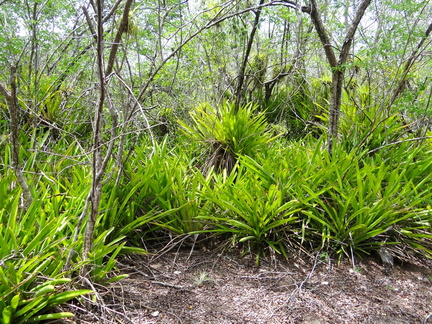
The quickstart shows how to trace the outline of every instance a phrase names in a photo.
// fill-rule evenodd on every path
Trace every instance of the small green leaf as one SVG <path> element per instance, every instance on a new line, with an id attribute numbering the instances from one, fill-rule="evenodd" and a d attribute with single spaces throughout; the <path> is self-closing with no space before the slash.
<path id="1" fill-rule="evenodd" d="M 54 295 L 49 298 L 49 304 L 53 306 L 57 306 L 62 304 L 74 298 L 84 295 L 93 293 L 93 291 L 91 290 L 78 290 L 74 291 L 70 291 L 64 292 Z"/>
<path id="2" fill-rule="evenodd" d="M 43 287 L 39 290 L 36 293 L 34 297 L 36 297 L 50 293 L 54 292 L 55 291 L 55 287 L 52 285 L 50 284 Z"/>
<path id="3" fill-rule="evenodd" d="M 11 300 L 11 304 L 10 305 L 13 311 L 15 311 L 17 308 L 19 304 L 20 299 L 20 295 L 19 294 L 15 295 Z"/>
<path id="4" fill-rule="evenodd" d="M 47 321 L 56 320 L 64 318 L 70 318 L 76 316 L 72 313 L 68 312 L 58 312 L 60 313 L 45 314 L 36 316 L 26 321 L 26 323 L 30 323 L 43 321 Z"/>
<path id="5" fill-rule="evenodd" d="M 10 324 L 12 319 L 12 314 L 13 312 L 10 306 L 8 306 L 2 310 L 2 316 L 3 324 Z"/>

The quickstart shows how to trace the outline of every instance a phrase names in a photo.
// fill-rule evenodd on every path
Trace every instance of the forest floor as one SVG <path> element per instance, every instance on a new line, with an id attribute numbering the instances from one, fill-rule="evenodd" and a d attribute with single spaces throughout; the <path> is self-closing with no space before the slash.
<path id="1" fill-rule="evenodd" d="M 130 276 L 116 283 L 101 295 L 104 305 L 97 312 L 80 314 L 74 323 L 302 323 L 316 324 L 323 323 L 432 323 L 432 317 L 427 321 L 427 317 L 432 311 L 432 260 L 410 263 L 397 262 L 390 274 L 386 274 L 379 258 L 374 256 L 358 261 L 355 265 L 348 259 L 337 265 L 325 255 L 315 257 L 282 259 L 271 258 L 262 259 L 259 266 L 255 266 L 255 259 L 250 256 L 240 258 L 238 253 L 219 253 L 182 249 L 157 256 L 137 256 L 124 258 L 120 262 L 121 272 Z"/>

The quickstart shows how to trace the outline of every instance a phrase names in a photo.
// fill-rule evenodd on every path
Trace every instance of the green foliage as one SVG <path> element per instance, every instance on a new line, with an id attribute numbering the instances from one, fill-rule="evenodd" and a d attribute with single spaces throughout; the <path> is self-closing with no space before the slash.
<path id="1" fill-rule="evenodd" d="M 115 63 L 115 72 L 106 78 L 106 102 L 101 120 L 103 140 L 108 138 L 110 123 L 106 110 L 111 107 L 119 119 L 118 135 L 124 142 L 114 148 L 115 153 L 125 153 L 109 163 L 102 180 L 104 185 L 94 236 L 94 244 L 88 260 L 82 260 L 83 228 L 73 240 L 92 182 L 92 153 L 88 144 L 92 137 L 92 120 L 99 87 L 92 43 L 94 39 L 72 3 L 49 1 L 2 1 L 0 8 L 0 65 L 3 69 L 0 82 L 5 90 L 11 91 L 9 71 L 11 63 L 17 65 L 17 97 L 20 132 L 19 160 L 35 200 L 28 210 L 23 209 L 20 189 L 13 173 L 11 159 L 9 114 L 4 96 L 0 98 L 0 230 L 0 323 L 23 323 L 62 319 L 73 314 L 58 312 L 59 305 L 92 292 L 76 288 L 76 277 L 84 265 L 91 263 L 91 281 L 106 285 L 123 277 L 116 272 L 116 259 L 123 253 L 133 252 L 146 253 L 141 247 L 155 237 L 166 241 L 176 235 L 220 234 L 220 238 L 227 238 L 245 253 L 257 252 L 257 261 L 267 250 L 288 255 L 292 246 L 323 250 L 327 257 L 333 251 L 340 257 L 367 254 L 384 244 L 402 245 L 403 249 L 432 256 L 431 141 L 413 138 L 431 134 L 429 129 L 409 125 L 429 126 L 431 92 L 427 42 L 423 42 L 431 10 L 423 2 L 403 1 L 382 2 L 369 11 L 371 21 L 377 19 L 380 28 L 372 33 L 365 28 L 362 32 L 362 46 L 356 47 L 346 69 L 338 143 L 330 157 L 320 136 L 327 131 L 331 79 L 329 67 L 315 51 L 320 46 L 309 19 L 300 17 L 287 6 L 270 6 L 263 10 L 246 71 L 244 90 L 251 103 L 236 110 L 227 101 L 214 108 L 207 102 L 189 111 L 196 103 L 232 97 L 254 13 L 248 10 L 252 3 L 211 1 L 199 5 L 171 0 L 134 3 Z M 339 14 L 352 10 L 341 3 L 320 7 L 327 29 L 336 40 L 348 30 Z M 106 41 L 114 39 L 123 7 L 112 10 L 113 1 L 105 1 L 106 23 Z M 392 108 L 387 105 L 401 79 L 406 87 Z M 149 148 L 143 129 L 151 128 L 161 143 Z M 178 134 L 174 120 L 188 115 L 191 119 L 179 121 L 184 136 Z M 272 140 L 281 132 L 286 133 L 291 139 Z M 70 251 L 74 251 L 70 265 L 65 264 Z M 226 18 L 235 11 L 244 13 Z"/>
<path id="2" fill-rule="evenodd" d="M 406 122 L 412 124 L 412 128 L 417 131 L 420 136 L 424 134 L 424 128 L 430 128 L 430 122 L 432 114 L 431 106 L 432 92 L 432 77 L 428 76 L 421 80 L 420 77 L 412 80 L 418 84 L 411 85 L 409 81 L 407 81 L 407 88 L 396 101 L 394 109 L 407 119 Z"/>
<path id="3" fill-rule="evenodd" d="M 409 132 L 409 127 L 403 124 L 402 120 L 398 115 L 394 114 L 390 115 L 378 105 L 372 105 L 369 103 L 370 99 L 370 89 L 366 86 L 357 86 L 354 88 L 355 96 L 350 93 L 345 92 L 343 98 L 343 103 L 341 109 L 343 113 L 339 128 L 342 138 L 341 142 L 346 150 L 350 151 L 351 149 L 373 151 L 385 145 L 412 137 Z"/>
<path id="4" fill-rule="evenodd" d="M 185 166 L 175 166 L 164 164 L 164 168 L 163 172 L 172 175 L 168 180 L 167 185 L 164 189 L 170 189 L 156 192 L 156 197 L 157 205 L 166 211 L 172 210 L 168 217 L 161 218 L 156 221 L 156 225 L 169 230 L 170 232 L 178 234 L 186 234 L 198 230 L 202 227 L 202 223 L 197 220 L 197 216 L 202 215 L 206 210 L 206 206 L 209 202 L 201 198 L 210 178 L 204 178 L 200 171 L 195 168 L 185 168 Z"/>
<path id="5" fill-rule="evenodd" d="M 158 229 L 163 229 L 175 234 L 185 234 L 199 229 L 203 226 L 195 218 L 206 210 L 207 202 L 200 197 L 210 180 L 209 176 L 205 178 L 189 159 L 187 151 L 168 151 L 168 141 L 164 140 L 161 144 L 157 144 L 152 154 L 146 147 L 136 149 L 134 157 L 130 159 L 125 166 L 126 177 L 123 184 L 113 187 L 107 186 L 106 191 L 110 193 L 107 203 L 102 203 L 101 209 L 107 210 L 102 219 L 104 228 L 116 227 L 116 235 L 128 235 L 130 243 L 138 245 L 146 230 L 151 231 Z"/>
<path id="6" fill-rule="evenodd" d="M 400 244 L 426 254 L 432 253 L 431 214 L 430 210 L 431 198 L 427 184 L 430 180 L 432 161 L 423 148 L 410 147 L 408 155 L 404 145 L 391 145 L 370 155 L 366 149 L 346 152 L 343 144 L 337 147 L 330 158 L 322 142 L 311 138 L 287 144 L 280 141 L 274 144 L 269 152 L 254 159 L 248 156 L 239 156 L 240 164 L 230 176 L 214 175 L 209 188 L 204 194 L 205 199 L 213 202 L 213 212 L 196 218 L 207 222 L 203 231 L 197 231 L 232 235 L 234 242 L 247 242 L 250 247 L 259 251 L 267 247 L 286 254 L 287 242 L 295 240 L 304 243 L 308 241 L 317 248 L 325 247 L 341 256 L 363 255 L 378 248 L 384 242 Z"/>
<path id="7" fill-rule="evenodd" d="M 283 191 L 279 189 L 276 185 L 271 185 L 267 188 L 263 186 L 259 178 L 253 175 L 253 171 L 240 167 L 240 170 L 236 170 L 237 174 L 237 179 L 226 179 L 223 183 L 216 187 L 214 191 L 209 191 L 205 198 L 213 202 L 217 207 L 217 213 L 212 215 L 204 216 L 199 216 L 198 219 L 203 219 L 210 222 L 209 229 L 202 232 L 213 232 L 221 234 L 229 234 L 234 235 L 235 241 L 240 243 L 246 242 L 254 249 L 260 251 L 264 248 L 269 247 L 278 253 L 286 254 L 285 242 L 287 238 L 286 233 L 291 225 L 297 222 L 297 216 L 300 210 L 300 204 L 298 200 L 288 200 Z M 257 257 L 257 263 L 260 254 L 258 252 Z"/>
<path id="8" fill-rule="evenodd" d="M 263 112 L 256 114 L 257 107 L 251 103 L 241 107 L 236 111 L 234 104 L 224 103 L 218 108 L 214 108 L 207 104 L 199 106 L 190 112 L 192 121 L 192 125 L 188 125 L 184 122 L 179 122 L 182 127 L 185 134 L 193 140 L 202 142 L 206 147 L 209 152 L 209 156 L 204 167 L 208 170 L 212 167 L 218 172 L 224 169 L 231 171 L 236 164 L 238 155 L 257 156 L 266 146 L 273 139 L 268 131 L 268 126 Z"/>
<path id="9" fill-rule="evenodd" d="M 249 158 L 242 164 L 248 164 L 262 180 L 266 187 L 274 185 L 286 191 L 287 196 L 296 197 L 301 203 L 302 215 L 302 239 L 317 242 L 314 238 L 319 238 L 321 247 L 325 246 L 340 255 L 344 254 L 348 255 L 369 253 L 384 241 L 404 244 L 408 247 L 415 246 L 426 254 L 431 253 L 432 244 L 430 226 L 432 218 L 430 208 L 431 194 L 426 184 L 431 181 L 432 159 L 418 149 L 412 150 L 410 154 L 403 156 L 397 147 L 392 152 L 398 154 L 396 159 L 388 160 L 389 152 L 378 153 L 372 157 L 352 152 L 347 154 L 340 146 L 331 159 L 320 141 L 315 144 L 306 142 L 303 146 L 294 144 L 277 154 L 275 160 L 261 164 Z M 286 157 L 286 162 L 280 162 L 283 157 L 282 152 Z"/>
<path id="10" fill-rule="evenodd" d="M 324 107 L 328 104 L 330 89 L 330 80 L 326 77 L 315 79 L 309 84 L 302 76 L 298 75 L 289 79 L 288 83 L 279 86 L 276 92 L 274 89 L 272 94 L 269 98 L 265 98 L 263 94 L 255 94 L 259 103 L 261 108 L 265 111 L 266 118 L 271 123 L 279 125 L 284 125 L 286 129 L 285 134 L 292 139 L 300 139 L 311 133 L 318 135 L 325 133 L 325 129 L 319 123 L 325 111 Z"/>
<path id="11" fill-rule="evenodd" d="M 90 290 L 75 290 L 68 287 L 71 281 L 67 278 L 68 274 L 63 269 L 67 253 L 73 246 L 66 236 L 70 231 L 69 224 L 73 215 L 67 213 L 59 217 L 50 217 L 50 213 L 45 213 L 50 203 L 45 195 L 36 200 L 25 213 L 21 213 L 20 202 L 20 190 L 16 188 L 12 189 L 11 195 L 6 195 L 5 190 L 10 185 L 9 178 L 5 177 L 0 180 L 1 197 L 7 197 L 1 201 L 0 212 L 0 312 L 1 316 L 0 323 L 17 323 L 38 322 L 45 319 L 55 319 L 74 316 L 70 313 L 47 313 L 57 306 L 77 297 L 90 293 Z"/>
<path id="12" fill-rule="evenodd" d="M 73 242 L 73 235 L 91 184 L 89 168 L 85 163 L 78 163 L 67 156 L 79 156 L 80 146 L 64 146 L 68 143 L 60 140 L 55 149 L 64 152 L 65 156 L 60 156 L 36 150 L 29 152 L 21 151 L 21 158 L 25 158 L 26 168 L 39 171 L 31 176 L 26 175 L 33 190 L 34 201 L 28 210 L 22 210 L 21 189 L 17 186 L 12 170 L 8 169 L 0 178 L 0 323 L 13 323 L 36 322 L 73 316 L 73 314 L 53 312 L 56 307 L 72 299 L 92 292 L 88 290 L 75 290 L 73 277 L 89 261 L 93 266 L 91 277 L 93 281 L 102 284 L 118 280 L 125 276 L 112 276 L 116 263 L 116 258 L 119 253 L 126 250 L 123 231 L 116 236 L 112 235 L 113 228 L 104 230 L 99 227 L 96 232 L 93 249 L 89 259 L 84 262 L 81 258 L 83 239 L 83 233 L 79 233 L 77 242 Z M 45 135 L 40 137 L 36 136 L 26 145 L 34 147 L 42 146 L 46 139 Z M 3 147 L 2 161 L 9 164 L 9 145 Z M 72 255 L 71 266 L 67 268 L 66 261 L 71 250 L 77 251 Z"/>
<path id="13" fill-rule="evenodd" d="M 386 163 L 378 157 L 371 159 L 360 161 L 352 155 L 345 155 L 332 162 L 327 157 L 321 171 L 310 177 L 302 186 L 306 195 L 301 199 L 305 206 L 306 214 L 311 220 L 310 225 L 311 232 L 319 233 L 323 244 L 336 245 L 335 249 L 337 253 L 344 253 L 349 256 L 353 253 L 365 253 L 376 248 L 372 238 L 384 237 L 384 233 L 391 235 L 400 226 L 413 226 L 419 219 L 423 219 L 430 214 L 421 204 L 430 199 L 431 194 L 423 189 L 418 191 L 419 184 L 414 183 L 409 176 L 409 169 L 406 164 L 395 165 Z M 418 231 L 422 228 L 415 225 Z M 429 174 L 423 174 L 429 178 Z"/>

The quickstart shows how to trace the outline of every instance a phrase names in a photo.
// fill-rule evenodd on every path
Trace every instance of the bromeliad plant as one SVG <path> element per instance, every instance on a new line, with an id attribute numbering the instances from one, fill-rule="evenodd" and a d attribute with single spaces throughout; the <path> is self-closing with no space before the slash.
<path id="1" fill-rule="evenodd" d="M 260 151 L 266 148 L 267 144 L 275 138 L 270 135 L 264 113 L 257 113 L 257 106 L 251 103 L 241 107 L 236 111 L 233 104 L 225 102 L 220 107 L 215 108 L 206 103 L 199 106 L 191 111 L 190 115 L 192 120 L 192 125 L 187 125 L 185 122 L 179 121 L 184 133 L 190 138 L 201 142 L 206 145 L 209 152 L 204 168 L 208 170 L 213 167 L 216 172 L 220 172 L 225 169 L 229 172 L 233 169 L 237 162 L 238 155 L 257 156 Z"/>
<path id="2" fill-rule="evenodd" d="M 376 249 L 384 242 L 398 244 L 404 230 L 416 232 L 419 236 L 411 235 L 410 239 L 406 237 L 404 243 L 421 244 L 425 251 L 430 251 L 432 234 L 430 228 L 431 212 L 425 208 L 425 202 L 429 201 L 432 195 L 427 187 L 427 183 L 431 181 L 430 171 L 431 159 L 427 168 L 422 161 L 423 179 L 419 181 L 412 169 L 416 163 L 415 154 L 407 157 L 400 163 L 392 163 L 381 158 L 377 155 L 372 158 L 358 156 L 352 153 L 347 154 L 340 151 L 331 158 L 323 150 L 321 159 L 314 161 L 322 166 L 314 173 L 298 179 L 298 185 L 292 188 L 303 204 L 304 213 L 309 219 L 309 233 L 320 235 L 323 245 L 331 246 L 340 256 L 344 254 L 351 257 L 355 254 L 364 254 Z"/>
<path id="3" fill-rule="evenodd" d="M 231 234 L 235 243 L 245 243 L 249 247 L 247 251 L 254 250 L 258 252 L 256 261 L 258 264 L 260 255 L 264 248 L 270 248 L 277 253 L 287 254 L 286 243 L 288 238 L 287 233 L 292 226 L 296 227 L 298 216 L 301 210 L 299 201 L 295 199 L 288 199 L 276 185 L 264 186 L 259 178 L 240 165 L 235 178 L 229 177 L 225 185 L 221 185 L 214 191 L 209 191 L 205 197 L 211 201 L 217 206 L 218 212 L 209 216 L 199 216 L 198 219 L 208 220 L 210 228 L 200 232 L 209 232 L 221 234 Z"/>
<path id="4" fill-rule="evenodd" d="M 17 187 L 6 195 L 8 177 L 0 179 L 0 196 L 7 197 L 1 200 L 0 215 L 0 324 L 38 322 L 44 320 L 52 320 L 75 316 L 71 313 L 52 311 L 58 306 L 65 303 L 74 298 L 91 293 L 91 290 L 74 290 L 70 285 L 71 280 L 63 270 L 67 252 L 71 245 L 66 235 L 69 231 L 69 216 L 55 217 L 50 217 L 44 211 L 49 203 L 46 196 L 38 197 L 24 214 L 20 210 L 20 191 Z"/>
<path id="5" fill-rule="evenodd" d="M 101 209 L 105 211 L 101 221 L 104 228 L 114 227 L 116 235 L 127 235 L 129 243 L 136 245 L 141 244 L 141 239 L 148 232 L 160 230 L 171 235 L 182 235 L 202 228 L 202 222 L 196 221 L 196 216 L 201 215 L 205 212 L 206 207 L 209 203 L 202 198 L 202 194 L 206 189 L 211 177 L 211 173 L 206 177 L 193 165 L 193 161 L 189 157 L 189 152 L 176 149 L 169 150 L 167 140 L 157 144 L 151 157 L 148 149 L 142 147 L 136 148 L 133 159 L 129 159 L 125 166 L 125 177 L 119 185 L 113 185 L 106 186 L 105 191 L 109 193 L 108 200 L 102 202 Z"/>
<path id="6" fill-rule="evenodd" d="M 403 120 L 400 115 L 391 113 L 382 107 L 378 98 L 373 98 L 373 92 L 368 84 L 358 84 L 351 79 L 352 86 L 347 86 L 343 92 L 341 108 L 342 115 L 340 120 L 339 131 L 341 138 L 341 142 L 346 151 L 354 150 L 358 151 L 366 150 L 373 153 L 382 146 L 412 137 L 409 127 Z M 328 115 L 322 118 L 326 122 L 328 122 Z"/>
<path id="7" fill-rule="evenodd" d="M 250 169 L 261 184 L 261 192 L 277 187 L 283 194 L 286 202 L 294 198 L 300 201 L 301 210 L 297 215 L 300 226 L 295 225 L 294 229 L 301 233 L 298 237 L 303 242 L 308 242 L 317 248 L 326 248 L 337 253 L 341 257 L 345 255 L 351 257 L 356 254 L 365 254 L 377 249 L 382 243 L 402 244 L 405 249 L 413 248 L 419 252 L 431 255 L 432 249 L 432 230 L 431 195 L 429 187 L 432 171 L 432 158 L 420 148 L 413 148 L 407 152 L 405 147 L 391 146 L 384 152 L 379 152 L 371 157 L 366 152 L 347 152 L 340 146 L 336 147 L 331 158 L 321 141 L 315 142 L 305 140 L 302 145 L 298 142 L 291 143 L 284 149 L 274 150 L 264 159 L 241 158 L 241 165 Z M 252 206 L 258 202 L 253 201 L 247 204 Z M 241 192 L 246 191 L 243 187 Z"/>
<path id="8" fill-rule="evenodd" d="M 15 183 L 14 176 L 10 168 L 0 176 L 0 323 L 24 323 L 58 319 L 74 316 L 67 312 L 58 312 L 58 306 L 78 297 L 91 293 L 93 291 L 74 288 L 74 276 L 87 261 L 95 265 L 91 277 L 93 281 L 103 284 L 121 279 L 123 276 L 112 276 L 116 263 L 116 257 L 124 248 L 124 239 L 121 235 L 108 237 L 113 229 L 97 230 L 92 253 L 89 259 L 84 262 L 80 257 L 83 244 L 82 233 L 78 233 L 78 240 L 72 241 L 73 234 L 90 186 L 88 165 L 67 159 L 63 156 L 49 155 L 36 150 L 28 153 L 25 165 L 40 172 L 28 175 L 35 199 L 27 210 L 23 210 L 21 200 L 21 190 Z M 8 145 L 3 150 L 2 162 L 8 165 L 10 160 Z M 66 261 L 71 250 L 75 251 L 70 264 Z M 78 156 L 77 147 L 69 154 Z M 61 140 L 57 145 L 64 145 Z M 67 152 L 69 146 L 62 151 Z"/>

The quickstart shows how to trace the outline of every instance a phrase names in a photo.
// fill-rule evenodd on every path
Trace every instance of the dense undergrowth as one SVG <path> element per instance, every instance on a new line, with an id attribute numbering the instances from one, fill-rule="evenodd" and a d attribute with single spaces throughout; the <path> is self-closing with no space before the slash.
<path id="1" fill-rule="evenodd" d="M 67 317 L 74 314 L 59 311 L 56 307 L 74 298 L 91 294 L 91 290 L 80 288 L 79 270 L 89 261 L 93 266 L 91 277 L 94 282 L 104 284 L 123 278 L 115 273 L 116 258 L 120 253 L 141 252 L 154 243 L 166 243 L 174 237 L 189 237 L 227 242 L 227 247 L 239 249 L 243 253 L 253 253 L 257 260 L 271 251 L 287 256 L 300 250 L 309 251 L 323 250 L 340 258 L 354 258 L 370 254 L 384 244 L 397 247 L 401 257 L 412 252 L 431 257 L 432 253 L 432 193 L 429 188 L 432 180 L 432 146 L 430 141 L 415 140 L 396 117 L 377 117 L 360 119 L 354 114 L 341 125 L 341 140 L 331 155 L 326 151 L 324 138 L 310 135 L 297 140 L 273 135 L 274 131 L 252 105 L 241 108 L 237 114 L 232 114 L 232 107 L 227 102 L 221 110 L 205 105 L 191 112 L 191 121 L 181 121 L 182 133 L 173 138 L 165 137 L 152 148 L 144 135 L 128 154 L 121 168 L 114 159 L 108 167 L 91 260 L 81 260 L 83 233 L 75 233 L 91 183 L 91 167 L 89 157 L 79 143 L 63 137 L 49 143 L 48 133 L 21 134 L 21 157 L 34 201 L 28 210 L 24 210 L 19 186 L 11 169 L 10 148 L 5 137 L 1 143 L 0 205 L 0 323 L 25 323 Z"/>

